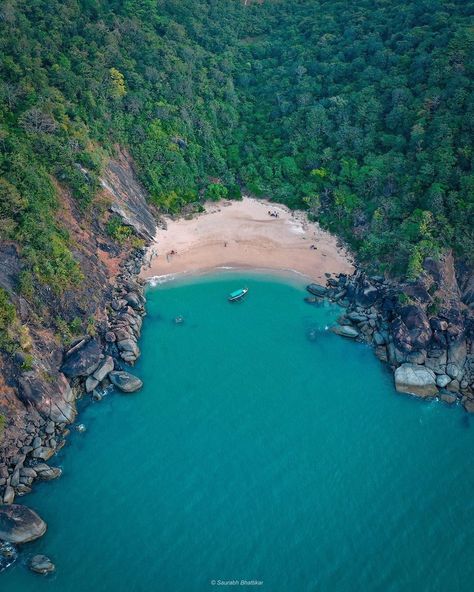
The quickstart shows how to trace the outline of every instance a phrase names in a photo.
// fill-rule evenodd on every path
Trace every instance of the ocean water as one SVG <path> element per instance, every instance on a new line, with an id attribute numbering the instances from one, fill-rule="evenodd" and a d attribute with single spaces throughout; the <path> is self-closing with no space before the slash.
<path id="1" fill-rule="evenodd" d="M 298 282 L 259 276 L 225 275 L 164 285 L 148 292 L 148 312 L 141 343 L 143 355 L 135 370 L 146 383 L 142 392 L 130 395 L 110 394 L 98 403 L 85 405 L 80 419 L 88 428 L 85 434 L 74 433 L 55 461 L 65 472 L 57 482 L 39 484 L 25 500 L 48 522 L 49 530 L 42 539 L 25 547 L 18 563 L 0 576 L 0 590 L 66 592 L 197 592 L 233 588 L 275 592 L 470 591 L 474 589 L 474 425 L 460 408 L 448 408 L 439 402 L 424 402 L 394 392 L 391 374 L 366 346 L 347 341 L 325 330 L 342 311 L 332 306 L 311 306 L 303 302 L 304 291 Z M 34 553 L 47 553 L 58 566 L 55 575 L 43 577 L 29 573 L 24 562 Z M 245 284 L 251 289 L 244 303 L 228 304 L 225 294 Z M 185 319 L 181 325 L 172 321 L 179 314 Z M 242 580 L 258 583 L 236 586 Z"/>

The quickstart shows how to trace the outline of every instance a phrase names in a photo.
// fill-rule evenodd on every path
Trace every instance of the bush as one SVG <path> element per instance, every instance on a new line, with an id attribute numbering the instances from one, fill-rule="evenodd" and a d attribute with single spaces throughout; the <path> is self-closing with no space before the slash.
<path id="1" fill-rule="evenodd" d="M 6 425 L 6 418 L 4 415 L 0 414 L 0 442 L 2 442 Z"/>
<path id="2" fill-rule="evenodd" d="M 124 244 L 128 239 L 132 237 L 133 231 L 131 227 L 127 226 L 122 223 L 122 219 L 117 215 L 113 215 L 108 221 L 106 226 L 106 230 L 109 235 L 120 244 Z"/>
<path id="3" fill-rule="evenodd" d="M 214 201 L 218 201 L 227 197 L 228 193 L 228 189 L 223 185 L 219 183 L 211 183 L 207 188 L 205 194 L 206 199 Z"/>
<path id="4" fill-rule="evenodd" d="M 242 200 L 242 192 L 240 186 L 237 184 L 232 184 L 228 186 L 228 193 L 227 197 L 230 199 L 235 200 Z"/>
<path id="5" fill-rule="evenodd" d="M 11 302 L 8 293 L 2 288 L 0 288 L 0 348 L 10 352 L 14 351 L 15 343 L 12 331 L 13 327 L 17 322 L 16 310 L 14 306 Z"/>

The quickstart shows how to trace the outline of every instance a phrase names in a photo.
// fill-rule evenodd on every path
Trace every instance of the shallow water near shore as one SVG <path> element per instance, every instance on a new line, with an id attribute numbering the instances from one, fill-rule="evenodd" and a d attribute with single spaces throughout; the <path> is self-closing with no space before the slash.
<path id="1" fill-rule="evenodd" d="M 110 394 L 98 403 L 86 405 L 79 420 L 87 426 L 86 434 L 73 433 L 67 445 L 51 463 L 61 465 L 65 472 L 59 481 L 38 485 L 24 501 L 39 512 L 49 525 L 46 536 L 24 548 L 21 559 L 0 577 L 0 589 L 22 592 L 132 591 L 197 592 L 219 588 L 219 581 L 254 580 L 264 583 L 246 588 L 272 592 L 355 591 L 466 591 L 474 589 L 473 535 L 474 531 L 474 422 L 459 408 L 448 408 L 440 402 L 425 402 L 394 392 L 392 373 L 376 359 L 369 347 L 342 339 L 325 330 L 342 311 L 337 307 L 307 305 L 298 279 L 290 281 L 263 276 L 226 274 L 164 285 L 148 291 L 147 316 L 141 341 L 142 357 L 134 371 L 145 381 L 143 391 L 133 395 Z M 35 552 L 49 555 L 58 567 L 52 578 L 33 575 L 23 564 Z M 244 285 L 250 287 L 246 301 L 229 305 L 225 294 Z M 183 324 L 173 322 L 180 314 Z"/>

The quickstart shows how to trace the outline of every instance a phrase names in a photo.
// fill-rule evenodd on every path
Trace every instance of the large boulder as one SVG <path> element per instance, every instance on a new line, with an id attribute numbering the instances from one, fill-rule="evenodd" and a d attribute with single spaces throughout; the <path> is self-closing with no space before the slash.
<path id="1" fill-rule="evenodd" d="M 117 387 L 120 390 L 128 393 L 138 391 L 143 385 L 141 380 L 135 376 L 127 372 L 123 371 L 114 371 L 109 374 L 109 379 L 113 385 Z"/>
<path id="2" fill-rule="evenodd" d="M 41 463 L 35 466 L 35 471 L 39 480 L 52 480 L 60 477 L 62 473 L 62 469 L 55 467 L 51 467 L 45 463 Z"/>
<path id="3" fill-rule="evenodd" d="M 395 384 L 397 392 L 409 393 L 421 397 L 431 397 L 437 394 L 438 390 L 436 384 L 436 376 L 434 372 L 428 368 L 416 364 L 404 363 L 395 370 Z"/>
<path id="4" fill-rule="evenodd" d="M 100 182 L 112 197 L 111 210 L 122 218 L 124 224 L 132 227 L 139 236 L 147 241 L 153 240 L 156 230 L 156 221 L 148 203 L 146 192 L 139 182 L 134 171 L 132 159 L 126 151 L 120 151 L 115 159 L 110 161 L 103 172 Z"/>
<path id="5" fill-rule="evenodd" d="M 87 376 L 93 373 L 98 367 L 101 361 L 102 352 L 99 343 L 94 339 L 83 339 L 66 353 L 63 363 L 60 370 L 67 376 L 71 378 L 82 376 Z"/>
<path id="6" fill-rule="evenodd" d="M 33 451 L 33 458 L 37 459 L 46 460 L 47 460 L 53 456 L 55 451 L 53 448 L 45 446 L 40 446 Z"/>
<path id="7" fill-rule="evenodd" d="M 75 395 L 63 373 L 52 370 L 47 377 L 34 370 L 22 374 L 19 380 L 19 387 L 18 392 L 20 400 L 26 404 L 32 404 L 43 417 L 58 423 L 71 423 L 74 419 L 76 414 Z"/>
<path id="8" fill-rule="evenodd" d="M 467 356 L 467 345 L 466 340 L 462 337 L 453 340 L 449 345 L 448 350 L 448 356 L 447 373 L 454 378 L 461 379 L 464 373 L 464 367 Z"/>
<path id="9" fill-rule="evenodd" d="M 118 347 L 120 351 L 131 352 L 137 358 L 140 352 L 140 351 L 136 341 L 132 339 L 124 339 L 126 340 L 118 341 L 117 343 L 117 347 Z"/>
<path id="10" fill-rule="evenodd" d="M 12 504 L 14 501 L 15 496 L 15 492 L 14 488 L 10 485 L 7 485 L 4 492 L 3 499 L 3 503 L 6 504 Z"/>
<path id="11" fill-rule="evenodd" d="M 447 355 L 446 351 L 438 351 L 433 352 L 438 355 L 431 357 L 426 357 L 425 364 L 428 368 L 432 370 L 437 374 L 445 374 L 446 371 Z"/>
<path id="12" fill-rule="evenodd" d="M 307 285 L 307 291 L 314 295 L 318 297 L 323 298 L 326 296 L 328 291 L 327 288 L 321 285 L 314 283 Z"/>
<path id="13" fill-rule="evenodd" d="M 33 556 L 29 561 L 28 565 L 31 571 L 40 574 L 46 574 L 51 573 L 55 571 L 55 566 L 52 562 L 48 557 L 44 555 L 39 554 Z"/>
<path id="14" fill-rule="evenodd" d="M 129 292 L 131 293 L 126 294 L 124 298 L 131 307 L 136 310 L 140 310 L 142 308 L 143 304 L 142 300 L 138 293 L 134 292 Z"/>
<path id="15" fill-rule="evenodd" d="M 354 339 L 358 337 L 359 336 L 359 332 L 353 327 L 346 325 L 342 325 L 344 326 L 335 326 L 330 328 L 331 332 L 341 336 Z"/>
<path id="16" fill-rule="evenodd" d="M 100 382 L 106 378 L 109 373 L 114 370 L 114 362 L 112 356 L 107 356 L 104 361 L 99 368 L 95 371 L 93 375 L 96 380 Z"/>
<path id="17" fill-rule="evenodd" d="M 421 307 L 414 305 L 408 305 L 401 308 L 400 315 L 392 324 L 392 334 L 396 348 L 401 351 L 408 352 L 426 348 L 432 336 L 432 330 L 428 319 L 425 312 Z"/>
<path id="18" fill-rule="evenodd" d="M 357 291 L 356 296 L 356 302 L 360 305 L 364 307 L 368 307 L 374 305 L 380 297 L 380 293 L 378 288 L 374 286 L 367 286 L 362 289 Z"/>
<path id="19" fill-rule="evenodd" d="M 14 504 L 7 505 L 3 504 L 0 507 L 0 540 L 3 541 L 20 544 L 32 541 L 44 535 L 46 531 L 47 527 L 46 523 L 32 510 L 26 506 Z"/>

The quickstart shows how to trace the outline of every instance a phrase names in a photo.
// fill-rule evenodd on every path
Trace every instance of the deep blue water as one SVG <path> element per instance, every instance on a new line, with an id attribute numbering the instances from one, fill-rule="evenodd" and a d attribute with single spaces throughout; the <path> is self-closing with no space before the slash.
<path id="1" fill-rule="evenodd" d="M 391 374 L 366 346 L 349 342 L 324 330 L 342 312 L 338 308 L 307 306 L 302 288 L 276 278 L 225 276 L 168 285 L 148 291 L 148 312 L 141 343 L 143 356 L 136 368 L 146 387 L 135 395 L 110 394 L 100 402 L 86 405 L 80 419 L 88 428 L 85 434 L 73 433 L 68 445 L 55 460 L 65 469 L 60 481 L 38 485 L 26 500 L 50 525 L 44 538 L 26 547 L 16 566 L 0 575 L 0 590 L 66 592 L 138 591 L 197 592 L 212 590 L 211 580 L 260 580 L 263 585 L 245 588 L 270 592 L 357 591 L 469 591 L 474 589 L 474 465 L 474 427 L 461 409 L 422 401 L 394 392 Z M 30 573 L 23 564 L 28 556 L 39 551 L 50 556 L 58 567 L 54 577 L 41 577 Z M 246 302 L 232 305 L 225 300 L 227 292 L 246 284 L 250 289 Z M 172 321 L 178 314 L 185 318 L 180 326 Z"/>

